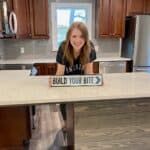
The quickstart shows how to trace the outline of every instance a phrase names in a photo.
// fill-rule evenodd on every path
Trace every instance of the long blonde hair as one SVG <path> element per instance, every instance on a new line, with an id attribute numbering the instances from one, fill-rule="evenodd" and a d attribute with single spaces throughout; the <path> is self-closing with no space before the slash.
<path id="1" fill-rule="evenodd" d="M 80 61 L 83 66 L 84 64 L 88 63 L 89 59 L 89 55 L 91 48 L 91 43 L 90 45 L 88 30 L 86 26 L 83 22 L 76 22 L 72 23 L 72 24 L 68 30 L 67 34 L 66 35 L 66 39 L 63 46 L 64 51 L 64 55 L 63 58 L 64 58 L 70 63 L 68 64 L 72 66 L 73 64 L 74 57 L 73 48 L 70 42 L 70 37 L 73 30 L 73 29 L 77 28 L 76 29 L 80 30 L 85 41 L 85 43 L 81 50 L 80 56 L 78 57 L 80 57 Z"/>

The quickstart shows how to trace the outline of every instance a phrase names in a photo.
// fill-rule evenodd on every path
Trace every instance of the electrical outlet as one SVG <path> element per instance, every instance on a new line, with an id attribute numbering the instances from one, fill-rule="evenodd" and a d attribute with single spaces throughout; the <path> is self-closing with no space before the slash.
<path id="1" fill-rule="evenodd" d="M 20 47 L 20 53 L 23 54 L 24 54 L 25 50 L 24 51 L 24 47 Z"/>

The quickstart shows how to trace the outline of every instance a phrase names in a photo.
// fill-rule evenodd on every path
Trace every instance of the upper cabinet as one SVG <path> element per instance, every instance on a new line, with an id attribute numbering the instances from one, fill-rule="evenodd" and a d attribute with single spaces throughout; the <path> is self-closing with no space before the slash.
<path id="1" fill-rule="evenodd" d="M 127 0 L 127 9 L 126 14 L 127 16 L 131 16 L 137 14 L 145 14 L 150 13 L 150 0 Z"/>
<path id="2" fill-rule="evenodd" d="M 127 1 L 123 0 L 111 0 L 110 15 L 111 15 L 110 18 L 111 31 L 111 35 L 117 37 L 122 37 L 124 36 L 125 16 L 125 2 Z"/>
<path id="3" fill-rule="evenodd" d="M 96 3 L 97 11 L 97 26 L 96 28 L 98 36 L 105 37 L 123 37 L 124 35 L 125 16 L 125 12 L 126 0 L 97 0 L 97 5 Z"/>
<path id="4" fill-rule="evenodd" d="M 48 22 L 48 0 L 11 0 L 12 2 L 12 8 L 15 13 L 16 13 L 18 25 L 18 28 L 16 36 L 18 38 L 47 38 L 49 37 Z"/>
<path id="5" fill-rule="evenodd" d="M 109 5 L 110 7 L 109 2 L 111 0 L 97 0 L 97 5 L 96 3 L 97 10 L 97 14 L 96 12 L 97 16 L 96 22 L 97 26 L 97 29 L 95 29 L 99 32 L 96 32 L 98 36 L 108 36 L 109 34 L 109 27 L 110 29 L 109 22 L 109 18 L 110 20 L 109 13 L 110 13 L 109 10 Z"/>
<path id="6" fill-rule="evenodd" d="M 133 14 L 142 13 L 144 13 L 145 7 L 145 5 L 144 0 L 127 0 L 127 10 L 126 15 L 129 16 Z"/>
<path id="7" fill-rule="evenodd" d="M 13 0 L 12 8 L 16 15 L 17 19 L 17 32 L 16 37 L 19 38 L 26 38 L 31 37 L 30 26 L 30 18 L 29 9 L 29 5 L 28 0 Z"/>
<path id="8" fill-rule="evenodd" d="M 150 0 L 146 0 L 145 5 L 145 11 L 146 13 L 150 14 Z"/>
<path id="9" fill-rule="evenodd" d="M 31 29 L 32 37 L 35 38 L 48 38 L 49 36 L 49 29 L 48 24 L 49 26 L 48 17 L 48 0 L 30 0 L 30 9 L 31 25 Z"/>

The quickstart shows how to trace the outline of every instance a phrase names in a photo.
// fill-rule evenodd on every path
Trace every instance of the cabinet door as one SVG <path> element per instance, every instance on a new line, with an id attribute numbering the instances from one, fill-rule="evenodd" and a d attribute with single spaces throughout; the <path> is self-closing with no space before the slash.
<path id="1" fill-rule="evenodd" d="M 31 24 L 31 28 L 32 38 L 48 38 L 49 36 L 48 23 L 49 25 L 48 20 L 48 0 L 30 0 L 30 10 Z"/>
<path id="2" fill-rule="evenodd" d="M 111 27 L 110 34 L 111 35 L 114 37 L 122 37 L 124 36 L 125 20 L 125 7 L 126 1 L 124 0 L 111 0 L 111 5 L 110 9 L 111 7 L 110 11 L 111 9 L 110 16 L 110 23 Z"/>
<path id="3" fill-rule="evenodd" d="M 127 14 L 125 15 L 129 16 L 133 14 L 137 14 L 140 13 L 138 14 L 144 13 L 145 7 L 145 0 L 127 0 Z"/>
<path id="4" fill-rule="evenodd" d="M 98 74 L 99 72 L 99 62 L 94 62 L 93 65 L 93 73 Z"/>
<path id="5" fill-rule="evenodd" d="M 33 65 L 37 70 L 37 75 L 45 75 L 45 67 L 44 63 L 36 63 Z"/>
<path id="6" fill-rule="evenodd" d="M 13 0 L 7 0 L 7 9 L 9 13 L 12 9 L 13 11 Z"/>
<path id="7" fill-rule="evenodd" d="M 45 66 L 46 67 L 46 71 L 45 74 L 48 75 L 56 75 L 57 64 L 55 63 L 50 63 Z"/>
<path id="8" fill-rule="evenodd" d="M 146 0 L 145 3 L 145 13 L 146 13 L 150 14 L 150 0 Z"/>
<path id="9" fill-rule="evenodd" d="M 98 23 L 99 25 L 98 24 L 99 30 L 99 35 L 102 36 L 109 36 L 110 30 L 109 26 L 110 22 L 109 17 L 110 19 L 110 13 L 109 15 L 110 11 L 110 0 L 100 0 L 100 2 L 96 3 L 99 5 L 95 6 L 100 8 L 96 10 L 98 10 L 97 14 L 98 12 L 99 14 Z"/>
<path id="10" fill-rule="evenodd" d="M 57 64 L 55 63 L 36 63 L 33 65 L 37 70 L 37 75 L 55 75 L 56 74 Z"/>
<path id="11" fill-rule="evenodd" d="M 16 37 L 19 38 L 24 38 L 29 37 L 30 33 L 30 27 L 29 12 L 29 5 L 28 0 L 13 0 L 13 7 L 15 14 L 16 12 L 18 26 L 17 31 L 17 33 Z"/>
<path id="12" fill-rule="evenodd" d="M 98 10 L 97 8 L 99 14 L 99 18 L 98 20 L 99 26 L 96 27 L 99 27 L 99 36 L 106 37 L 123 37 L 124 33 L 124 29 L 125 21 L 124 23 L 125 17 L 125 13 L 126 1 L 124 0 L 100 0 L 97 6 L 95 6 L 100 8 Z"/>
<path id="13" fill-rule="evenodd" d="M 13 107 L 1 107 L 0 110 L 0 149 L 3 150 L 21 150 L 25 149 L 26 145 L 27 147 L 29 143 L 29 140 L 31 137 L 30 117 L 29 108 L 28 106 L 27 106 L 17 106 Z"/>

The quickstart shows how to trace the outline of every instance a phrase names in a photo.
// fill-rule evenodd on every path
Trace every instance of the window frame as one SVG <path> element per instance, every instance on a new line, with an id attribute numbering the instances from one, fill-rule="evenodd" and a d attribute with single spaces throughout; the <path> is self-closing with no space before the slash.
<path id="1" fill-rule="evenodd" d="M 92 3 L 62 3 L 52 2 L 51 5 L 51 15 L 52 31 L 52 51 L 56 51 L 58 50 L 57 43 L 57 31 L 55 27 L 56 27 L 57 23 L 56 20 L 57 22 L 56 14 L 57 16 L 56 11 L 56 9 L 61 8 L 77 8 L 81 9 L 79 8 L 83 9 L 83 8 L 87 10 L 87 23 L 86 23 L 89 33 L 89 37 L 91 40 L 92 35 L 91 31 L 92 33 Z"/>

